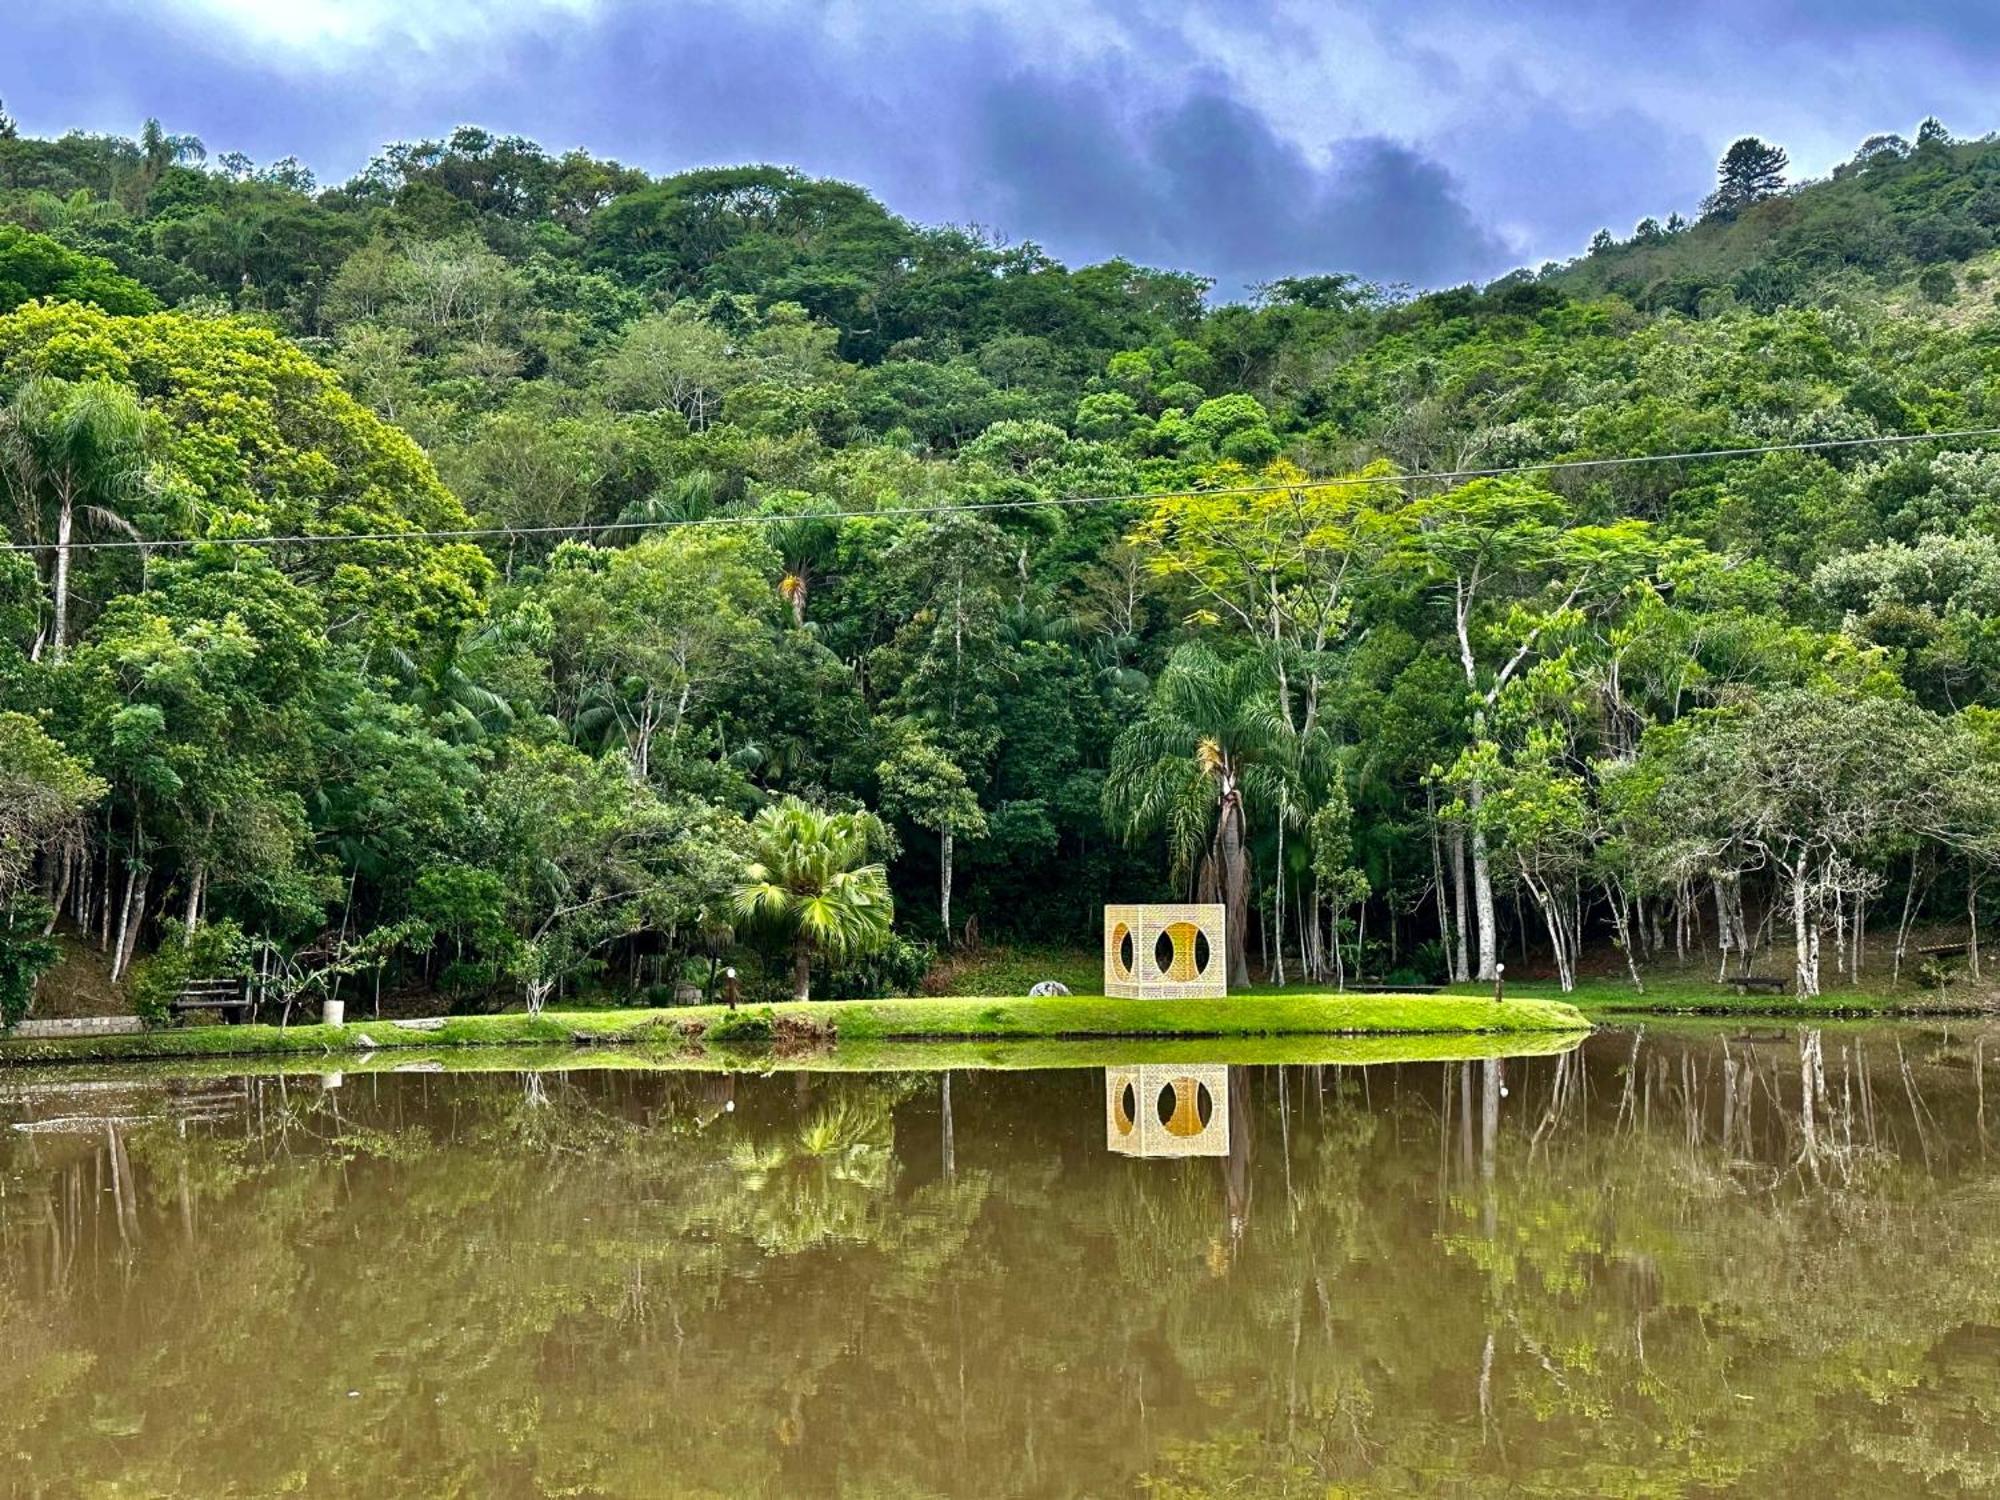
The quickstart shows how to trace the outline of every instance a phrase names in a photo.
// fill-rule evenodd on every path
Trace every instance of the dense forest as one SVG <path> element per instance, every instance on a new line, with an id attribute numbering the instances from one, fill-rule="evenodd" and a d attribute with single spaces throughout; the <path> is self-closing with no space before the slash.
<path id="1" fill-rule="evenodd" d="M 1326 270 L 1218 304 L 1201 277 L 1118 262 L 1068 269 L 1030 243 L 904 221 L 860 188 L 760 165 L 661 176 L 475 129 L 387 148 L 354 180 L 324 188 L 294 159 L 263 166 L 149 123 L 139 137 L 25 138 L 0 116 L 0 997 L 13 1019 L 66 943 L 155 1012 L 189 975 L 254 972 L 285 996 L 425 994 L 468 1007 L 603 989 L 658 996 L 740 964 L 751 993 L 908 990 L 955 950 L 995 940 L 1091 945 L 1101 902 L 1190 892 L 1228 905 L 1232 979 L 1491 978 L 1501 961 L 1571 983 L 1583 964 L 1744 966 L 1767 943 L 1805 992 L 1904 957 L 1913 924 L 1975 925 L 2000 823 L 2000 291 L 2000 142 L 1878 136 L 1824 181 L 1787 185 L 1782 150 L 1739 141 L 1709 197 L 1561 264 L 1419 296 Z"/>

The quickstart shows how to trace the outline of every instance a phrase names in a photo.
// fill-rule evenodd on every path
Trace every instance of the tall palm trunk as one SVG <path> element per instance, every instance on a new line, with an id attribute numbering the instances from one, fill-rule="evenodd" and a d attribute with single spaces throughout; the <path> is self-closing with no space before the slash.
<path id="1" fill-rule="evenodd" d="M 1225 905 L 1226 943 L 1229 972 L 1228 983 L 1233 988 L 1247 988 L 1250 983 L 1247 953 L 1247 937 L 1249 894 L 1249 869 L 1244 837 L 1241 793 L 1232 785 L 1224 794 L 1217 832 L 1218 874 Z"/>
<path id="2" fill-rule="evenodd" d="M 58 514 L 56 551 L 54 571 L 54 618 L 52 648 L 52 659 L 60 661 L 64 655 L 67 638 L 69 588 L 74 512 L 72 500 L 66 492 L 62 498 Z"/>
<path id="3" fill-rule="evenodd" d="M 801 1002 L 810 1000 L 811 968 L 811 950 L 809 942 L 802 933 L 795 941 L 793 961 L 794 981 L 794 999 Z"/>

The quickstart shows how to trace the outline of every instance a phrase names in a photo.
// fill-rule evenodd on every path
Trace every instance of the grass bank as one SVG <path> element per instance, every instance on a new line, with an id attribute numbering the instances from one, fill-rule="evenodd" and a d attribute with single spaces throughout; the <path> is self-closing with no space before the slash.
<path id="1" fill-rule="evenodd" d="M 1643 995 L 1625 979 L 1585 979 L 1566 997 L 1553 983 L 1507 984 L 1507 1003 L 1528 998 L 1566 1000 L 1589 1018 L 1609 1020 L 1645 1016 L 1732 1016 L 1781 1019 L 1980 1016 L 1994 1014 L 1991 997 L 1965 985 L 1955 985 L 1941 992 L 1869 981 L 1856 985 L 1833 979 L 1819 996 L 1800 997 L 1792 994 L 1755 993 L 1740 995 L 1709 977 L 1678 975 L 1647 976 Z M 1490 997 L 1490 987 L 1456 986 L 1447 993 Z"/>
<path id="2" fill-rule="evenodd" d="M 622 1045 L 669 1053 L 719 1045 L 739 1048 L 773 1042 L 790 1051 L 922 1041 L 1116 1038 L 1125 1039 L 1557 1034 L 1589 1028 L 1580 1011 L 1556 1000 L 1528 999 L 1496 1006 L 1488 998 L 1286 994 L 1209 1000 L 1135 1001 L 1091 996 L 861 1000 L 747 1008 L 732 1015 L 720 1006 L 454 1017 L 420 1026 L 360 1020 L 344 1027 L 236 1025 L 165 1030 L 128 1035 L 0 1042 L 0 1064 L 226 1057 L 308 1053 L 325 1055 L 512 1045 Z"/>

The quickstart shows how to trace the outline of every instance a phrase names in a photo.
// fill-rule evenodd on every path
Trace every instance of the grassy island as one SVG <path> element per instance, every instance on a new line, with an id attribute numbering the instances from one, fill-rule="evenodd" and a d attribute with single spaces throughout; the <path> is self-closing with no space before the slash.
<path id="1" fill-rule="evenodd" d="M 653 1046 L 683 1051 L 715 1043 L 796 1053 L 840 1045 L 959 1040 L 1327 1037 L 1558 1033 L 1588 1030 L 1590 1024 L 1574 1006 L 1541 998 L 1504 1002 L 1469 996 L 1377 996 L 1357 994 L 1255 994 L 1216 1000 L 1136 1001 L 1093 996 L 928 998 L 795 1003 L 727 1010 L 720 1006 L 544 1012 L 453 1017 L 415 1022 L 357 1020 L 343 1027 L 243 1025 L 180 1028 L 117 1035 L 0 1042 L 0 1064 L 184 1058 L 545 1044 Z"/>

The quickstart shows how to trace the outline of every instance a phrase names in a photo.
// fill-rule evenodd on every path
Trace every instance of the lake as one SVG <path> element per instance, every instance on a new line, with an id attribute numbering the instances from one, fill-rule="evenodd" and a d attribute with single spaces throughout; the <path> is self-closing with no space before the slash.
<path id="1" fill-rule="evenodd" d="M 2000 1488 L 2000 1139 L 1983 1074 L 2000 1029 L 1934 1024 L 1604 1030 L 1562 1054 L 1460 1062 L 1240 1065 L 1222 1048 L 1047 1070 L 713 1072 L 472 1058 L 481 1070 L 178 1075 L 103 1070 L 0 1075 L 0 1495 L 46 1497 L 1117 1496 L 1955 1494 Z"/>

